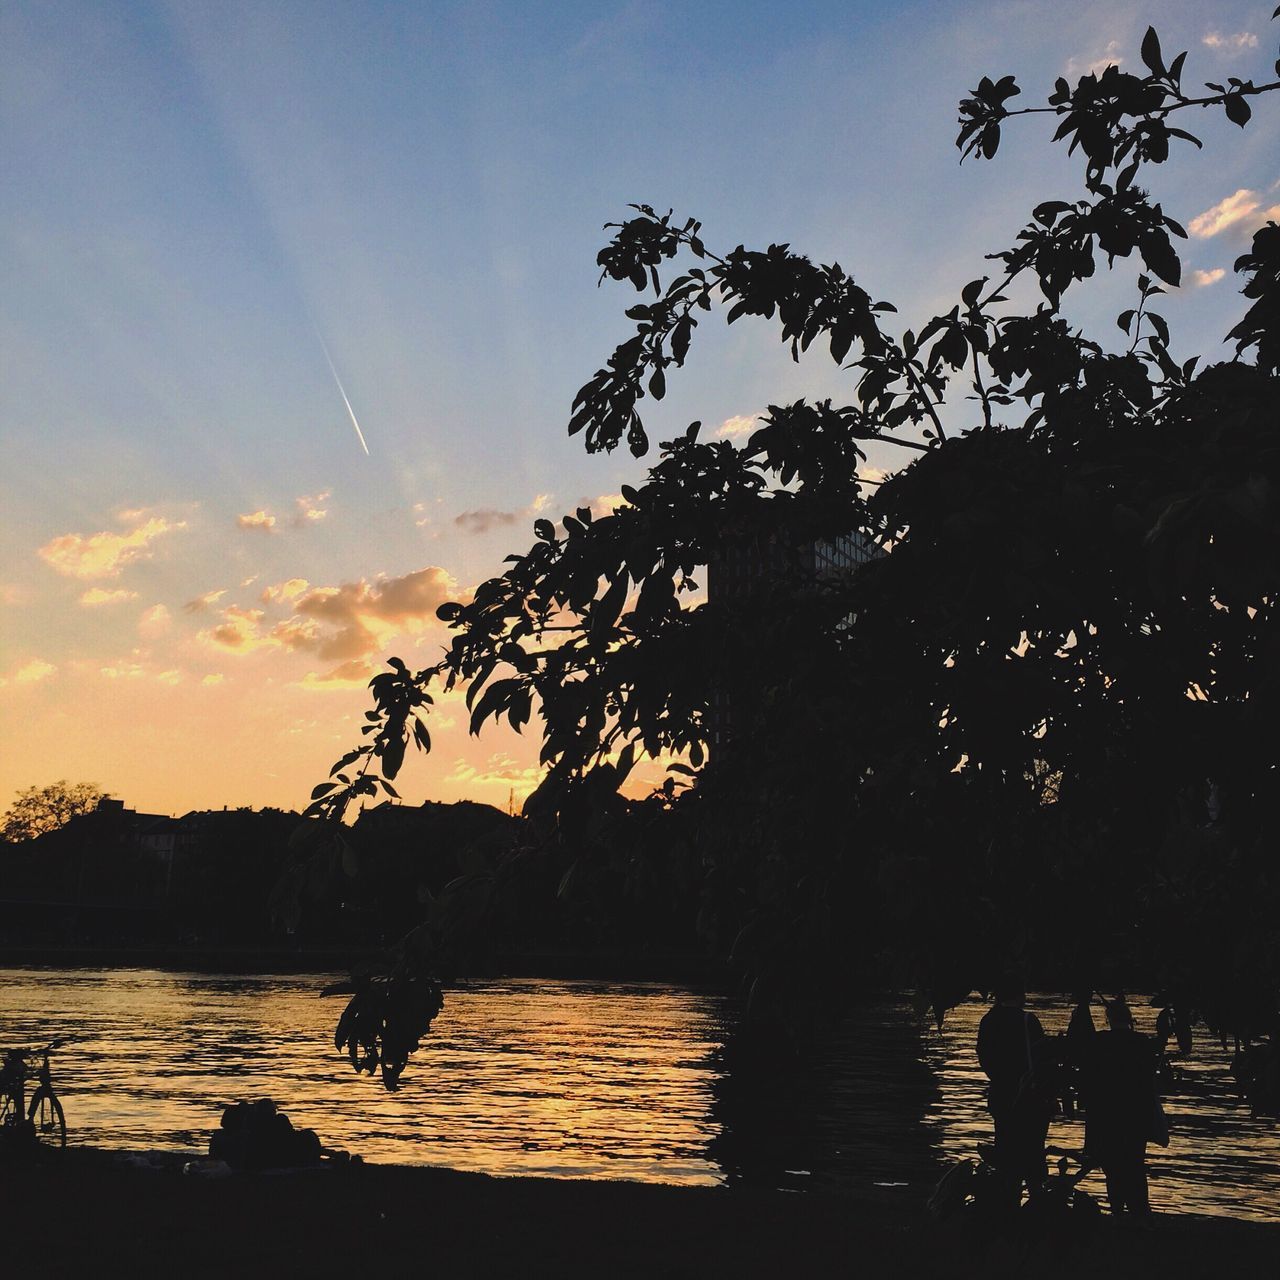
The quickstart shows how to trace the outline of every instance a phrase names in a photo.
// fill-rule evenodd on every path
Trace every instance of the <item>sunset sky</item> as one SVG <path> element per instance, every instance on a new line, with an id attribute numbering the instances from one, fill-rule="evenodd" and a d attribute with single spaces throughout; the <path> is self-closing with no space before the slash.
<path id="1" fill-rule="evenodd" d="M 1270 3 L 858 3 L 436 3 L 11 1 L 0 9 L 0 746 L 0 808 L 22 787 L 64 778 L 94 782 L 138 808 L 169 813 L 228 804 L 299 806 L 358 732 L 369 676 L 388 653 L 427 666 L 447 635 L 434 608 L 500 569 L 503 555 L 528 545 L 533 518 L 607 500 L 643 469 L 625 454 L 591 457 L 564 431 L 573 394 L 628 331 L 629 288 L 595 285 L 603 225 L 640 200 L 700 217 L 712 248 L 784 241 L 822 261 L 838 260 L 913 327 L 952 302 L 1041 199 L 1078 195 L 1075 167 L 1039 120 L 1010 131 L 995 164 L 956 163 L 955 102 L 985 74 L 1017 73 L 1028 105 L 1095 64 L 1135 65 L 1147 22 L 1158 25 L 1167 55 L 1190 50 L 1185 82 L 1271 76 L 1279 32 Z M 1177 355 L 1228 353 L 1218 342 L 1242 311 L 1230 264 L 1280 200 L 1280 114 L 1267 100 L 1243 133 L 1216 113 L 1182 121 L 1207 142 L 1155 175 L 1155 194 L 1187 227 L 1184 288 L 1163 301 Z M 652 439 L 666 439 L 695 418 L 730 434 L 774 401 L 849 393 L 825 353 L 793 365 L 768 324 L 703 325 L 686 368 L 647 419 Z M 434 753 L 405 766 L 405 798 L 506 800 L 532 787 L 537 733 L 470 736 L 457 698 L 433 715 Z M 1109 340 L 1138 268 L 1127 262 L 1071 314 Z M 368 443 L 365 454 L 326 358 L 326 349 Z"/>

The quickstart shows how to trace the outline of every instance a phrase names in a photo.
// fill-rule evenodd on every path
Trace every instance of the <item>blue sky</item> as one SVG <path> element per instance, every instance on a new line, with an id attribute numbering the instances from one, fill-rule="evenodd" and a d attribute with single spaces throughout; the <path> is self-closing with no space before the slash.
<path id="1" fill-rule="evenodd" d="M 100 3 L 13 2 L 0 17 L 0 515 L 0 795 L 63 775 L 97 781 L 131 801 L 168 810 L 226 802 L 296 804 L 354 731 L 368 665 L 389 651 L 426 662 L 441 640 L 433 602 L 486 576 L 528 539 L 532 518 L 613 494 L 641 470 L 628 456 L 590 457 L 563 431 L 573 394 L 625 333 L 629 289 L 595 286 L 602 227 L 635 199 L 700 217 L 713 247 L 786 241 L 824 262 L 835 258 L 918 326 L 1008 242 L 1035 201 L 1078 192 L 1075 169 L 1037 121 L 1011 131 L 995 164 L 956 163 L 955 102 L 983 74 L 1017 73 L 1028 103 L 1099 61 L 1135 62 L 1142 31 L 1154 21 L 1169 52 L 1190 49 L 1188 81 L 1269 74 L 1279 33 L 1266 4 L 854 3 L 768 4 Z M 1228 271 L 1280 180 L 1276 110 L 1266 101 L 1244 133 L 1215 116 L 1193 120 L 1207 153 L 1186 152 L 1158 178 L 1157 193 L 1184 223 L 1243 193 L 1186 246 L 1185 264 L 1204 275 L 1166 302 L 1178 352 L 1211 349 L 1241 310 Z M 713 426 L 798 395 L 844 395 L 842 375 L 819 355 L 794 366 L 766 325 L 711 325 L 697 334 L 689 366 L 647 421 L 658 440 L 697 418 Z M 531 745 L 500 737 L 475 744 L 445 711 L 437 754 L 414 772 L 409 794 L 498 800 L 531 785 Z M 1106 333 L 1136 274 L 1129 263 L 1074 313 Z M 330 375 L 322 334 L 369 442 L 364 456 Z"/>

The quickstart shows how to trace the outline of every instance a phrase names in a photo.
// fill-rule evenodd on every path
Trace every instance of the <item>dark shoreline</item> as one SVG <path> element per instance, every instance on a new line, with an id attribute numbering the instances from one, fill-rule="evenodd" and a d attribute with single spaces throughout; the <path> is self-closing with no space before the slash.
<path id="1" fill-rule="evenodd" d="M 97 946 L 6 945 L 0 942 L 0 968 L 144 968 L 185 972 L 245 974 L 345 973 L 361 963 L 377 961 L 385 953 L 376 949 L 332 946 L 311 948 L 166 946 L 161 945 Z M 622 982 L 659 982 L 694 986 L 729 985 L 733 975 L 723 963 L 700 955 L 676 954 L 632 955 L 603 952 L 583 953 L 527 953 L 502 957 L 487 972 L 468 975 L 477 978 L 530 978 Z"/>
<path id="2" fill-rule="evenodd" d="M 34 1165 L 0 1164 L 0 1198 L 9 1227 L 2 1255 L 14 1275 L 18 1263 L 38 1267 L 42 1276 L 179 1274 L 263 1276 L 396 1274 L 397 1269 L 441 1275 L 618 1276 L 852 1275 L 883 1276 L 1222 1276 L 1224 1269 L 1267 1276 L 1280 1256 L 1280 1226 L 1191 1216 L 1161 1216 L 1147 1232 L 1107 1218 L 1037 1227 L 1024 1219 L 1001 1232 L 967 1218 L 934 1224 L 919 1203 L 812 1193 L 499 1177 L 437 1169 L 374 1165 L 209 1179 L 182 1175 L 177 1154 L 155 1169 L 130 1166 L 121 1153 L 75 1148 Z"/>

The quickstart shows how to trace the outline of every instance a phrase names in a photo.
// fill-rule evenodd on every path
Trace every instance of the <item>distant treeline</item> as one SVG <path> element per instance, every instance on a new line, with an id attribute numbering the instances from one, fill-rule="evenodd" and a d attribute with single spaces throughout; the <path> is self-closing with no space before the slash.
<path id="1" fill-rule="evenodd" d="M 0 845 L 0 943 L 22 947 L 234 947 L 377 948 L 391 945 L 432 915 L 434 903 L 463 877 L 482 882 L 496 865 L 515 866 L 479 922 L 466 932 L 466 955 L 457 958 L 468 972 L 483 972 L 513 955 L 540 952 L 677 953 L 695 950 L 696 891 L 671 857 L 666 868 L 646 862 L 643 877 L 635 881 L 628 856 L 612 871 L 606 858 L 590 886 L 578 880 L 573 893 L 563 893 L 570 868 L 534 851 L 519 855 L 529 839 L 526 821 L 483 803 L 426 803 L 419 807 L 386 804 L 366 811 L 344 833 L 342 847 L 317 858 L 305 835 L 310 824 L 293 811 L 242 808 L 191 812 L 178 818 L 132 811 L 120 801 L 104 798 L 96 809 L 34 839 Z"/>

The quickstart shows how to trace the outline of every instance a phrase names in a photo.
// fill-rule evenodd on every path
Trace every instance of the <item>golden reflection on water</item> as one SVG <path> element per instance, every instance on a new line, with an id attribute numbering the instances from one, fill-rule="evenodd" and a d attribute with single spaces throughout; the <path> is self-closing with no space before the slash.
<path id="1" fill-rule="evenodd" d="M 1230 1056 L 1198 1026 L 1192 1056 L 1174 1061 L 1180 1080 L 1162 1102 L 1170 1120 L 1171 1140 L 1169 1148 L 1147 1147 L 1151 1203 L 1156 1212 L 1200 1213 L 1280 1222 L 1280 1129 L 1270 1121 L 1251 1119 L 1247 1106 L 1238 1098 L 1229 1072 Z M 949 1012 L 941 1032 L 925 1032 L 926 1058 L 939 1077 L 939 1097 L 925 1119 L 939 1146 L 951 1158 L 975 1156 L 977 1143 L 991 1141 L 991 1120 L 985 1108 L 986 1079 L 976 1060 L 977 1025 L 988 1005 L 974 1001 Z M 1049 1034 L 1065 1031 L 1072 1007 L 1066 997 L 1034 996 L 1027 1001 Z M 1079 1154 L 1084 1140 L 1083 1118 L 1068 1122 L 1059 1117 L 1051 1125 L 1047 1144 Z M 1152 1035 L 1157 1013 L 1143 997 L 1129 996 L 1139 1031 Z M 1080 1186 L 1105 1204 L 1105 1188 L 1101 1172 L 1090 1174 Z M 1100 1030 L 1105 1023 L 1101 1009 L 1095 1009 L 1094 1021 Z"/>
<path id="2" fill-rule="evenodd" d="M 54 1080 L 67 1112 L 70 1142 L 134 1149 L 203 1149 L 227 1101 L 266 1096 L 277 1099 L 297 1126 L 315 1128 L 324 1143 L 375 1160 L 438 1165 L 503 1174 L 620 1178 L 715 1185 L 723 1176 L 705 1151 L 712 1136 L 710 1051 L 722 1040 L 724 1000 L 668 986 L 516 981 L 473 984 L 448 992 L 445 1007 L 394 1095 L 368 1076 L 357 1077 L 331 1040 L 342 1002 L 316 996 L 331 974 L 246 978 L 134 970 L 0 971 L 0 1045 L 65 1035 L 75 1040 L 54 1057 Z"/>

